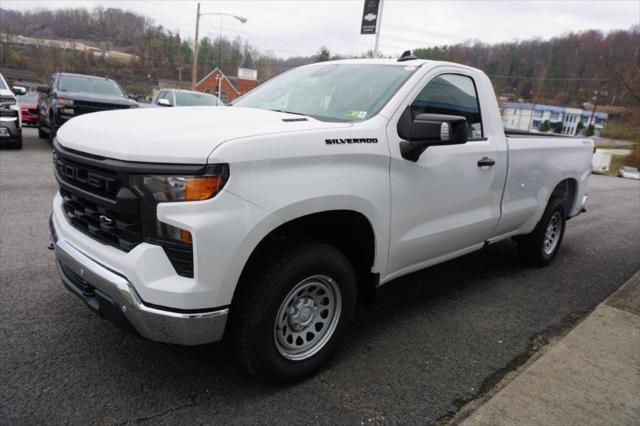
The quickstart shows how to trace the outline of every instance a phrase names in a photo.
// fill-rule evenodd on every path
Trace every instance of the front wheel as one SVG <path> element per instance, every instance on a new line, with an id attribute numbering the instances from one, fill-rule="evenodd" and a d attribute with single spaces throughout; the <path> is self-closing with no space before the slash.
<path id="1" fill-rule="evenodd" d="M 566 216 L 565 205 L 561 199 L 556 198 L 550 201 L 540 221 L 531 233 L 518 239 L 519 254 L 525 261 L 535 266 L 545 266 L 551 263 L 558 252 L 562 241 L 566 225 Z"/>
<path id="2" fill-rule="evenodd" d="M 22 134 L 20 134 L 15 142 L 14 141 L 13 148 L 16 149 L 22 149 L 23 145 L 23 139 Z"/>
<path id="3" fill-rule="evenodd" d="M 48 139 L 49 135 L 49 133 L 42 129 L 41 125 L 42 124 L 38 123 L 38 137 L 41 139 Z"/>
<path id="4" fill-rule="evenodd" d="M 232 310 L 233 339 L 236 355 L 243 366 L 260 378 L 268 382 L 283 383 L 299 380 L 316 371 L 334 351 L 354 317 L 356 298 L 356 278 L 350 263 L 340 251 L 333 247 L 319 242 L 301 242 L 281 251 L 249 282 Z"/>
<path id="5" fill-rule="evenodd" d="M 51 144 L 53 144 L 53 142 L 56 136 L 57 132 L 57 130 L 52 121 L 49 130 L 48 139 Z"/>

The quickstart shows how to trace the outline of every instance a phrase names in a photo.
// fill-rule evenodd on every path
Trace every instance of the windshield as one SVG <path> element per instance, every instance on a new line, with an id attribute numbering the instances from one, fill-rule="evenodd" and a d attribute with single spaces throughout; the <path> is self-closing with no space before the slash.
<path id="1" fill-rule="evenodd" d="M 7 87 L 4 82 L 2 77 L 0 75 L 0 89 L 7 89 Z"/>
<path id="2" fill-rule="evenodd" d="M 22 103 L 26 103 L 37 104 L 38 100 L 37 96 L 28 94 L 24 95 L 17 95 L 17 99 Z"/>
<path id="3" fill-rule="evenodd" d="M 311 116 L 319 120 L 332 121 L 360 121 L 372 117 L 381 109 L 404 82 L 412 75 L 417 67 L 411 66 L 360 64 L 339 64 L 316 65 L 298 68 L 281 75 L 255 89 L 236 102 L 233 106 L 267 109 Z"/>
<path id="4" fill-rule="evenodd" d="M 177 106 L 202 106 L 221 105 L 223 104 L 216 96 L 204 93 L 182 92 L 176 91 L 176 102 Z"/>
<path id="5" fill-rule="evenodd" d="M 59 80 L 57 88 L 62 91 L 73 92 L 86 92 L 109 96 L 120 97 L 126 97 L 120 88 L 114 81 L 103 79 L 83 76 L 67 75 L 62 75 Z"/>

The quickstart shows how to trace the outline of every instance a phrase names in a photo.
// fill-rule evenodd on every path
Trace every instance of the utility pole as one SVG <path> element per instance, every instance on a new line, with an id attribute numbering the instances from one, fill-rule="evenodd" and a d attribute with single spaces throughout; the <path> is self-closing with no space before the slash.
<path id="1" fill-rule="evenodd" d="M 198 35 L 199 31 L 200 9 L 200 3 L 198 3 L 197 6 L 196 24 L 195 29 L 195 35 L 193 55 L 192 76 L 192 90 L 195 90 L 197 76 L 198 54 Z"/>
<path id="2" fill-rule="evenodd" d="M 379 39 L 381 30 L 382 20 L 382 14 L 383 10 L 384 0 L 380 0 L 378 15 L 375 42 L 373 56 L 377 58 L 378 57 L 378 53 Z"/>
<path id="3" fill-rule="evenodd" d="M 593 98 L 592 96 L 593 103 L 593 107 L 591 113 L 590 118 L 587 124 L 587 128 L 586 130 L 588 133 L 588 129 L 590 125 L 593 126 L 593 130 L 595 134 L 595 124 L 594 117 L 596 110 L 598 99 L 599 92 L 595 90 Z M 601 97 L 606 98 L 608 95 L 608 91 L 601 91 L 600 93 Z"/>
<path id="4" fill-rule="evenodd" d="M 222 44 L 222 31 L 223 19 L 223 15 L 220 15 L 220 25 L 219 29 L 218 46 L 218 63 L 217 65 L 221 72 L 222 72 L 221 56 Z"/>
<path id="5" fill-rule="evenodd" d="M 192 75 L 192 90 L 195 90 L 197 74 L 198 54 L 198 44 L 199 22 L 201 17 L 207 15 L 215 15 L 221 17 L 220 32 L 220 40 L 222 37 L 222 17 L 227 16 L 232 17 L 237 20 L 244 24 L 247 22 L 247 18 L 240 16 L 227 13 L 218 12 L 204 13 L 200 13 L 200 3 L 198 3 L 197 6 L 196 24 L 195 31 L 194 54 L 193 60 Z M 218 53 L 219 57 L 218 62 L 220 62 L 220 52 Z"/>
<path id="6" fill-rule="evenodd" d="M 587 124 L 587 130 L 588 132 L 588 127 L 589 125 L 593 125 L 593 121 L 597 105 L 598 97 L 598 91 L 595 91 L 593 96 L 592 99 L 594 103 L 593 104 L 592 112 L 591 113 L 590 118 Z M 595 130 L 595 125 L 594 128 Z"/>

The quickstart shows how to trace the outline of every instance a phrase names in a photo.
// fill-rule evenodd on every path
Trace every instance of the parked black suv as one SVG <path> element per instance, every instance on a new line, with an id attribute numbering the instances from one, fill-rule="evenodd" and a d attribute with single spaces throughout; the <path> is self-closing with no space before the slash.
<path id="1" fill-rule="evenodd" d="M 38 120 L 38 133 L 40 138 L 53 140 L 59 127 L 68 120 L 76 116 L 88 113 L 118 109 L 134 108 L 139 106 L 136 101 L 129 99 L 121 87 L 113 80 L 95 76 L 67 73 L 55 73 L 51 77 L 47 86 L 38 86 L 40 94 L 38 102 L 39 115 Z"/>

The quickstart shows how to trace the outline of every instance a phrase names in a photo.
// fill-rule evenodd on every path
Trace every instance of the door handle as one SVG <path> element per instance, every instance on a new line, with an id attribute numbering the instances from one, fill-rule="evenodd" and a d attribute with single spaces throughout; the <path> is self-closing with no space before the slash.
<path id="1" fill-rule="evenodd" d="M 487 157 L 484 157 L 477 162 L 478 167 L 485 167 L 494 166 L 495 164 L 495 160 L 491 158 Z"/>

